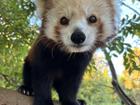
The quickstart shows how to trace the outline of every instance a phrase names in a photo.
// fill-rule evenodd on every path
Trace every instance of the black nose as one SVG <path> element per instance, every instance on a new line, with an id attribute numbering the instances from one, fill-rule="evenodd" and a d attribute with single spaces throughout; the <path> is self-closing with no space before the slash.
<path id="1" fill-rule="evenodd" d="M 84 33 L 79 30 L 76 30 L 71 36 L 71 41 L 76 44 L 81 44 L 85 41 L 86 37 Z"/>

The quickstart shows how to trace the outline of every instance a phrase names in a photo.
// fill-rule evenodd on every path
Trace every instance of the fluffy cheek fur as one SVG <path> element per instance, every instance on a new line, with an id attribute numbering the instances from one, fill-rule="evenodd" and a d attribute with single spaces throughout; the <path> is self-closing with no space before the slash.
<path id="1" fill-rule="evenodd" d="M 80 52 L 89 51 L 93 49 L 95 44 L 95 39 L 96 41 L 97 35 L 98 30 L 95 24 L 94 26 L 88 24 L 87 19 L 85 18 L 81 18 L 77 20 L 72 21 L 68 26 L 63 26 L 59 24 L 59 20 L 57 18 L 49 17 L 47 18 L 50 18 L 48 19 L 46 34 L 48 38 L 53 40 L 54 41 L 59 45 L 61 49 L 66 51 L 69 52 Z M 75 44 L 71 41 L 71 36 L 73 32 L 74 32 L 76 28 L 80 29 L 85 35 L 86 37 L 85 41 L 82 44 L 82 46 L 76 47 L 75 48 Z M 53 20 L 49 20 L 50 19 L 51 19 Z M 49 22 L 50 21 L 51 21 L 51 23 Z"/>
<path id="2" fill-rule="evenodd" d="M 64 44 L 66 49 L 69 51 L 67 52 L 80 52 L 89 51 L 93 49 L 94 47 L 95 42 L 97 35 L 97 31 L 96 27 L 89 26 L 87 22 L 86 23 L 86 19 L 82 19 L 80 20 L 80 19 L 76 21 L 78 22 L 76 22 L 71 26 L 67 28 L 62 28 L 60 38 Z M 86 38 L 84 42 L 83 42 L 81 47 L 75 47 L 75 45 L 71 40 L 71 36 L 75 29 L 75 27 L 79 29 L 85 34 Z"/>

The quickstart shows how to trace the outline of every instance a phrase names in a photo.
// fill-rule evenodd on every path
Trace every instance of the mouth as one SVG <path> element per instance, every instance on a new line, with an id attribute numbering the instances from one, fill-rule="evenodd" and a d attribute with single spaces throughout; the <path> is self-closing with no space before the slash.
<path id="1" fill-rule="evenodd" d="M 68 52 L 77 53 L 81 52 L 85 52 L 91 50 L 91 47 L 89 45 L 81 44 L 71 44 L 66 47 Z"/>
<path id="2" fill-rule="evenodd" d="M 82 45 L 75 44 L 71 45 L 71 47 L 75 48 L 79 48 L 77 49 L 81 48 L 86 47 L 86 45 Z"/>

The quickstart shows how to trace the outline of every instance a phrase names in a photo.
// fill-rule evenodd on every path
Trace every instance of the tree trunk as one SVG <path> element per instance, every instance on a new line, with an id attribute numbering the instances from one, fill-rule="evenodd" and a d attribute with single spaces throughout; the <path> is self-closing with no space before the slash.
<path id="1" fill-rule="evenodd" d="M 0 105 L 32 105 L 32 102 L 33 98 L 31 97 L 26 96 L 19 93 L 17 91 L 11 90 L 0 88 Z M 55 101 L 54 104 L 55 105 L 61 105 L 59 103 Z"/>

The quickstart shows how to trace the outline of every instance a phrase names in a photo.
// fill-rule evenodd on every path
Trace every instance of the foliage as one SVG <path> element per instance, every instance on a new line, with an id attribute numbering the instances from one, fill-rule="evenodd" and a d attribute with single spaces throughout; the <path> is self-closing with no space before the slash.
<path id="1" fill-rule="evenodd" d="M 123 71 L 123 73 L 121 79 L 123 83 L 123 85 L 124 85 L 126 89 L 130 89 L 131 91 L 131 89 L 140 88 L 140 80 L 139 82 L 140 78 L 140 72 L 135 70 L 133 70 L 130 74 L 130 70 L 127 70 Z M 139 61 L 140 53 L 140 48 L 134 48 L 134 51 L 133 51 L 135 55 L 134 57 L 136 64 L 134 64 L 139 66 L 140 64 L 140 59 Z M 133 63 L 130 58 L 129 55 L 130 54 L 126 55 L 127 57 L 128 55 L 127 59 L 128 58 L 127 60 L 132 67 L 133 65 Z M 125 68 L 128 69 L 130 68 Z"/>
<path id="2" fill-rule="evenodd" d="M 129 52 L 126 52 L 124 53 L 124 65 L 126 65 L 125 67 L 126 67 L 127 70 L 129 71 L 130 75 L 133 70 L 139 70 L 140 71 L 140 59 L 139 59 L 140 57 L 139 51 L 140 51 L 139 48 L 135 48 L 134 51 L 133 50 L 130 50 Z M 130 53 L 131 52 L 131 53 Z"/>
<path id="3" fill-rule="evenodd" d="M 115 38 L 116 39 L 111 42 L 113 43 L 108 43 L 106 48 L 105 48 L 108 52 L 109 53 L 105 56 L 109 59 L 114 56 L 114 57 L 118 57 L 121 54 L 123 54 L 124 60 L 124 64 L 125 68 L 131 72 L 134 70 L 139 70 L 140 72 L 140 65 L 137 65 L 135 58 L 136 59 L 140 57 L 138 56 L 133 52 L 132 48 L 133 50 L 133 48 L 131 44 L 126 42 L 127 37 L 129 36 L 133 39 L 134 36 L 138 36 L 139 37 L 140 35 L 140 16 L 136 16 L 136 14 L 134 14 L 133 18 L 130 19 L 129 16 L 125 16 L 127 17 L 122 19 L 121 27 L 119 33 L 119 35 Z M 129 60 L 131 60 L 131 64 L 130 62 Z M 139 39 L 138 40 L 140 41 Z"/>
<path id="4" fill-rule="evenodd" d="M 128 71 L 129 70 L 125 70 L 123 73 L 122 77 L 121 78 L 124 85 L 126 89 L 131 89 L 140 88 L 140 80 L 139 82 L 140 76 L 140 72 L 138 71 L 133 71 L 131 74 L 131 76 Z"/>
<path id="5" fill-rule="evenodd" d="M 129 16 L 127 14 L 126 17 L 123 18 L 122 21 L 120 32 L 125 36 L 128 36 L 129 34 L 133 35 L 137 35 L 140 36 L 140 22 L 139 24 L 140 20 L 140 16 L 137 16 L 135 13 L 132 18 L 129 18 Z"/>
<path id="6" fill-rule="evenodd" d="M 89 105 L 120 105 L 121 102 L 118 97 L 113 90 L 113 89 L 111 85 L 111 80 L 108 76 L 106 79 L 106 77 L 103 73 L 96 71 L 95 70 L 93 76 L 92 74 L 92 79 L 90 80 L 84 80 L 82 85 L 80 89 L 79 96 L 79 98 L 84 99 L 85 99 L 88 104 Z"/>
<path id="7" fill-rule="evenodd" d="M 17 84 L 19 84 L 21 79 L 21 71 L 23 60 L 27 52 L 27 50 L 31 44 L 36 34 L 36 25 L 32 26 L 30 26 L 29 20 L 33 14 L 34 8 L 35 10 L 33 3 L 28 0 L 0 0 L 0 50 L 0 79 L 2 80 L 0 83 L 1 86 L 6 87 L 13 88 L 17 87 Z"/>

